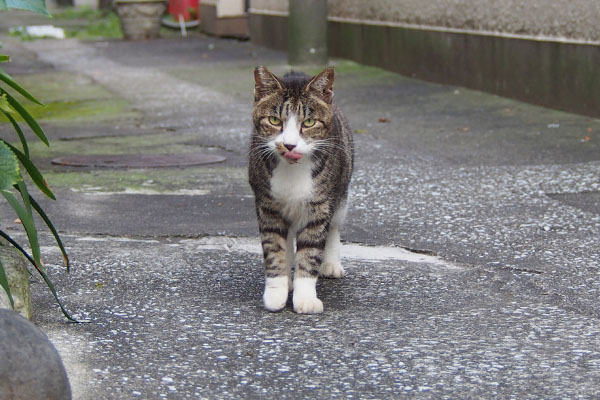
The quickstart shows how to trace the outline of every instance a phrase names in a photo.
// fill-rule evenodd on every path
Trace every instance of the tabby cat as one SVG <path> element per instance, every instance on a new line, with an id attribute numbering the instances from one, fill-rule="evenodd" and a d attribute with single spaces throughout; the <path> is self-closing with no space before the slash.
<path id="1" fill-rule="evenodd" d="M 352 133 L 344 116 L 333 102 L 334 68 L 328 68 L 311 78 L 302 73 L 292 71 L 281 78 L 274 76 L 265 66 L 255 68 L 254 106 L 252 115 L 254 127 L 251 139 L 249 158 L 249 181 L 255 195 L 255 202 L 264 258 L 266 280 L 263 299 L 266 310 L 279 311 L 285 307 L 289 291 L 293 291 L 292 301 L 294 310 L 299 313 L 321 313 L 324 305 L 316 293 L 317 276 L 340 278 L 345 274 L 340 261 L 340 225 L 345 217 L 349 183 L 353 167 L 353 146 Z M 291 274 L 294 263 L 295 267 L 293 284 Z"/>

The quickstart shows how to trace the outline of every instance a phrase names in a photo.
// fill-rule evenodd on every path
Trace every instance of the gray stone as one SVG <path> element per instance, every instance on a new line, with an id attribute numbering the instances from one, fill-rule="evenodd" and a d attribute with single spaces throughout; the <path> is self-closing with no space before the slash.
<path id="1" fill-rule="evenodd" d="M 19 313 L 24 317 L 28 319 L 32 319 L 32 310 L 30 296 L 29 273 L 26 267 L 24 259 L 17 250 L 9 246 L 0 245 L 0 259 L 6 275 L 14 304 L 14 310 Z M 10 303 L 6 304 L 4 301 L 0 301 L 0 307 L 10 308 Z M 8 296 L 4 299 L 8 302 Z"/>
<path id="2" fill-rule="evenodd" d="M 0 399 L 23 400 L 60 400 L 71 399 L 71 392 L 69 382 L 61 359 L 56 349 L 43 332 L 30 322 L 13 311 L 2 309 L 0 313 L 0 352 L 2 359 L 0 366 Z"/>

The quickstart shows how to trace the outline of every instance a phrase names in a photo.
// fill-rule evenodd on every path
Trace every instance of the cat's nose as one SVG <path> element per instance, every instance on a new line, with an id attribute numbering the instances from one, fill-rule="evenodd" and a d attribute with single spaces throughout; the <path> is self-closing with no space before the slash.
<path id="1" fill-rule="evenodd" d="M 293 144 L 284 144 L 285 148 L 289 149 L 287 150 L 290 151 L 291 151 L 297 146 Z"/>

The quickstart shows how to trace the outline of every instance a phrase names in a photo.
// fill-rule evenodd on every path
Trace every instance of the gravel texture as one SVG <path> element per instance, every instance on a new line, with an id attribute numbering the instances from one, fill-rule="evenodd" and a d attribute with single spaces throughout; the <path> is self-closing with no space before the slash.
<path id="1" fill-rule="evenodd" d="M 326 312 L 315 316 L 296 315 L 289 306 L 280 313 L 266 313 L 261 306 L 262 271 L 252 197 L 245 179 L 254 65 L 266 64 L 278 74 L 288 69 L 285 54 L 255 47 L 249 43 L 205 38 L 144 42 L 91 42 L 61 41 L 7 42 L 43 70 L 31 73 L 84 75 L 128 104 L 129 110 L 111 120 L 47 120 L 52 156 L 113 151 L 117 154 L 174 152 L 213 151 L 228 158 L 223 164 L 205 168 L 114 170 L 51 166 L 49 158 L 36 158 L 59 200 L 42 202 L 63 235 L 73 263 L 71 274 L 66 274 L 50 238 L 42 235 L 44 260 L 66 306 L 89 324 L 66 324 L 40 279 L 34 278 L 35 321 L 48 335 L 62 355 L 76 399 L 123 398 L 390 398 L 407 394 L 422 398 L 597 398 L 600 390 L 599 316 L 600 210 L 594 200 L 600 190 L 600 121 L 458 88 L 425 83 L 336 59 L 336 98 L 355 130 L 356 166 L 348 218 L 343 237 L 347 244 L 346 279 L 320 281 L 318 288 Z M 4 228 L 18 237 L 20 230 L 3 203 L 0 208 Z M 409 248 L 417 259 L 403 256 L 398 248 Z"/>

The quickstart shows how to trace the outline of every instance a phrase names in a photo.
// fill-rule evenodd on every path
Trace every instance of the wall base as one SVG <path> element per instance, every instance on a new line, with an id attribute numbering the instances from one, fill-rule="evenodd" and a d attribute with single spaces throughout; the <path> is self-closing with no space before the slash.
<path id="1" fill-rule="evenodd" d="M 217 13 L 216 6 L 209 4 L 201 4 L 200 7 L 201 23 L 202 29 L 205 33 L 216 36 L 223 37 L 248 38 L 248 24 L 246 15 L 218 18 Z"/>
<path id="2" fill-rule="evenodd" d="M 596 70 L 600 62 L 600 46 L 589 44 L 579 44 L 486 35 L 467 32 L 451 32 L 375 24 L 347 22 L 330 19 L 328 23 L 328 47 L 330 56 L 350 59 L 364 64 L 376 66 L 402 74 L 424 80 L 476 89 L 548 107 L 600 118 L 600 75 Z M 254 43 L 282 50 L 287 49 L 287 16 L 250 12 L 250 36 Z"/>

